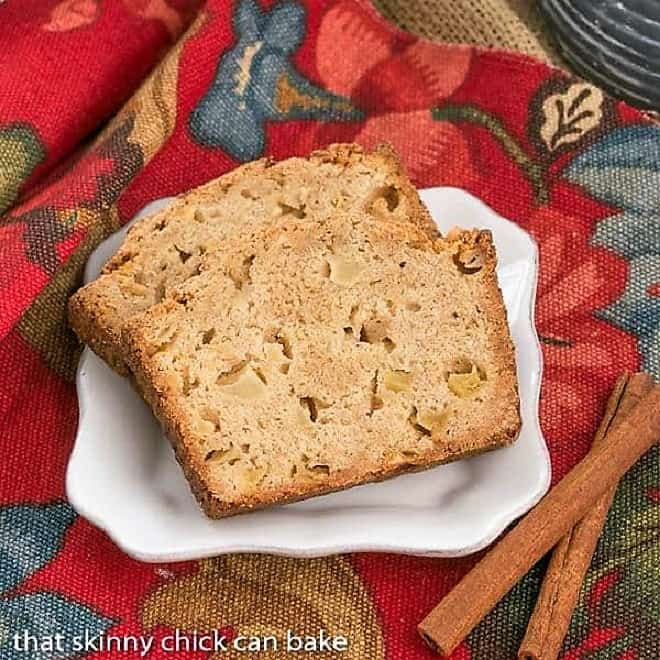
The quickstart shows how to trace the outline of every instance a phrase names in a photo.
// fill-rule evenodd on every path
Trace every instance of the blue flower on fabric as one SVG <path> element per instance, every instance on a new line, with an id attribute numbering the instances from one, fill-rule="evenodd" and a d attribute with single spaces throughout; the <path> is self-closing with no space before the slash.
<path id="1" fill-rule="evenodd" d="M 291 1 L 280 2 L 267 12 L 263 12 L 254 0 L 241 0 L 235 12 L 233 22 L 237 41 L 233 48 L 222 56 L 212 85 L 190 115 L 189 126 L 194 139 L 203 145 L 224 149 L 235 159 L 244 162 L 257 158 L 263 153 L 265 145 L 265 121 L 315 119 L 325 121 L 359 120 L 364 115 L 347 98 L 333 94 L 313 84 L 295 70 L 289 59 L 303 41 L 306 26 L 304 9 L 298 3 Z"/>
<path id="2" fill-rule="evenodd" d="M 0 659 L 5 660 L 57 660 L 81 655 L 75 649 L 74 638 L 87 634 L 93 639 L 115 624 L 112 620 L 97 613 L 87 606 L 71 600 L 59 594 L 47 591 L 12 594 L 29 576 L 46 566 L 60 551 L 66 531 L 75 518 L 75 514 L 69 506 L 61 501 L 44 505 L 36 504 L 14 505 L 0 508 Z"/>
<path id="3" fill-rule="evenodd" d="M 630 261 L 630 271 L 625 291 L 620 298 L 600 313 L 603 318 L 638 337 L 645 369 L 660 378 L 660 128 L 648 125 L 632 125 L 613 131 L 588 148 L 571 163 L 565 173 L 569 180 L 582 186 L 594 196 L 619 210 L 599 223 L 593 237 L 594 244 L 608 247 Z"/>

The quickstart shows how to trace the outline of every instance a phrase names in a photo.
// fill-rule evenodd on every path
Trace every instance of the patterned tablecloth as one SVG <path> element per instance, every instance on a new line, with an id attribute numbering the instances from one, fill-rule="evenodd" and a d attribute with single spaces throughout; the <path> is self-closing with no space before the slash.
<path id="1" fill-rule="evenodd" d="M 338 140 L 355 140 L 370 146 L 387 139 L 395 144 L 417 186 L 462 186 L 533 234 L 541 250 L 536 320 L 545 360 L 540 420 L 550 448 L 555 482 L 585 453 L 613 382 L 621 370 L 643 367 L 660 378 L 660 129 L 594 87 L 520 54 L 421 41 L 382 20 L 365 0 L 301 1 L 209 0 L 201 10 L 183 0 L 8 0 L 0 5 L 0 266 L 0 628 L 0 658 L 60 658 L 72 656 L 76 634 L 153 635 L 154 646 L 175 628 L 190 632 L 219 629 L 228 635 L 326 631 L 349 637 L 349 650 L 335 657 L 375 660 L 433 657 L 414 632 L 416 623 L 474 562 L 366 554 L 306 560 L 236 555 L 200 562 L 153 566 L 131 560 L 67 505 L 63 475 L 78 421 L 73 375 L 80 349 L 65 324 L 65 302 L 80 281 L 83 264 L 93 248 L 151 199 L 184 191 L 264 153 L 281 158 Z M 565 658 L 653 660 L 660 655 L 660 460 L 653 449 L 623 481 L 585 585 L 565 648 Z M 521 638 L 537 592 L 542 566 L 526 577 L 455 653 L 455 658 L 510 659 Z M 42 640 L 60 632 L 64 649 L 31 654 L 14 649 L 14 634 L 27 631 Z M 174 656 L 156 648 L 148 657 L 286 657 L 282 651 L 259 655 L 193 652 Z M 91 646 L 87 657 L 139 657 L 139 653 L 95 652 Z"/>

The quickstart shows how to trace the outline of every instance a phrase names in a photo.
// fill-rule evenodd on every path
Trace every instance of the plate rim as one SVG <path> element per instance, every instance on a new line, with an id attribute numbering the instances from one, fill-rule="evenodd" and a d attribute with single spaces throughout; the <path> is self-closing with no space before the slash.
<path id="1" fill-rule="evenodd" d="M 534 412 L 532 423 L 543 463 L 535 489 L 518 505 L 498 514 L 478 540 L 461 548 L 429 548 L 427 543 L 414 543 L 410 539 L 403 542 L 352 542 L 348 539 L 341 542 L 333 541 L 310 542 L 294 540 L 288 544 L 280 543 L 269 545 L 262 543 L 224 543 L 221 533 L 214 544 L 207 543 L 200 549 L 160 552 L 154 552 L 129 538 L 99 511 L 88 505 L 88 498 L 79 491 L 77 477 L 81 430 L 85 428 L 84 422 L 90 403 L 81 382 L 85 366 L 92 354 L 88 347 L 84 348 L 76 372 L 76 387 L 79 409 L 78 425 L 65 476 L 65 491 L 71 505 L 84 518 L 108 535 L 113 542 L 128 555 L 143 562 L 154 563 L 185 561 L 235 553 L 255 553 L 304 558 L 310 558 L 356 552 L 370 552 L 404 554 L 423 557 L 442 558 L 462 557 L 479 551 L 490 545 L 510 524 L 532 508 L 548 490 L 552 475 L 550 455 L 540 424 L 539 410 L 543 371 L 543 356 L 535 324 L 535 303 L 538 284 L 538 245 L 530 234 L 516 223 L 502 216 L 479 198 L 464 189 L 450 186 L 437 186 L 419 190 L 422 197 L 438 190 L 459 194 L 517 232 L 527 242 L 532 266 L 524 307 L 526 342 L 531 339 L 534 352 L 536 383 L 530 397 Z M 91 280 L 90 264 L 93 258 L 108 240 L 128 230 L 130 222 L 102 242 L 90 255 L 85 266 L 85 281 Z M 153 205 L 173 201 L 173 196 L 153 200 L 134 215 L 136 219 L 146 214 Z"/>

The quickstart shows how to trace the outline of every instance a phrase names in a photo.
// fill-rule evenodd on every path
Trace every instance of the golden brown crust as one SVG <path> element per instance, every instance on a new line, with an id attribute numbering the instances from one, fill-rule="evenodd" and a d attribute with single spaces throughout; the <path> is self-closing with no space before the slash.
<path id="1" fill-rule="evenodd" d="M 150 405 L 155 416 L 160 422 L 165 433 L 172 445 L 174 452 L 194 495 L 206 512 L 205 503 L 207 489 L 203 481 L 203 474 L 184 440 L 186 434 L 181 421 L 181 416 L 177 414 L 170 402 L 164 395 L 164 389 L 157 374 L 147 367 L 148 361 L 140 344 L 139 333 L 126 328 L 125 337 L 133 336 L 133 341 L 125 340 L 127 362 L 130 366 L 130 371 L 134 385 L 146 403 Z"/>
<path id="2" fill-rule="evenodd" d="M 81 341 L 86 344 L 114 370 L 121 375 L 128 376 L 128 370 L 123 359 L 117 349 L 121 344 L 121 333 L 117 331 L 115 326 L 106 322 L 106 311 L 96 297 L 97 286 L 83 287 L 69 299 L 67 309 L 69 324 Z M 100 278 L 96 282 L 103 278 L 103 274 Z"/>
<path id="3" fill-rule="evenodd" d="M 408 177 L 405 171 L 398 155 L 392 145 L 388 143 L 382 143 L 376 147 L 375 152 L 380 155 L 388 162 L 395 172 L 395 178 L 400 180 L 400 192 L 408 201 L 409 208 L 414 209 L 414 211 L 411 215 L 410 222 L 419 227 L 431 237 L 436 237 L 440 235 L 436 224 L 433 220 L 426 206 L 419 203 L 419 198 L 418 191 Z"/>

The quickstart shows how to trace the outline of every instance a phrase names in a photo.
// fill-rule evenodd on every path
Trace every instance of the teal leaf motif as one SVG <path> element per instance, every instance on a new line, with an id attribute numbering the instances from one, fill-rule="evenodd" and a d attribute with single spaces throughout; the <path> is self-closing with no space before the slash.
<path id="1" fill-rule="evenodd" d="M 629 126 L 614 130 L 575 158 L 565 170 L 564 175 L 569 181 L 581 185 L 595 197 L 613 206 L 624 210 L 656 214 L 660 214 L 660 129 L 653 126 Z"/>
<path id="2" fill-rule="evenodd" d="M 648 125 L 632 125 L 613 131 L 578 155 L 564 171 L 564 176 L 570 181 L 581 186 L 594 197 L 613 207 L 613 213 L 598 224 L 592 238 L 593 244 L 611 249 L 631 262 L 628 280 L 622 296 L 598 314 L 605 320 L 637 336 L 645 370 L 660 378 L 660 128 Z"/>
<path id="3" fill-rule="evenodd" d="M 84 605 L 68 600 L 62 596 L 54 593 L 43 592 L 33 594 L 21 595 L 0 601 L 0 659 L 5 660 L 57 660 L 81 656 L 80 648 L 87 633 L 89 639 L 93 639 L 108 630 L 116 622 L 101 615 Z M 30 644 L 39 644 L 41 648 L 29 647 L 22 646 L 26 642 Z M 76 650 L 76 637 L 82 641 Z M 61 635 L 58 650 L 56 635 Z M 26 640 L 26 634 L 32 637 L 35 641 Z"/>
<path id="4" fill-rule="evenodd" d="M 263 39 L 265 43 L 275 49 L 280 50 L 283 54 L 290 55 L 294 53 L 302 43 L 305 33 L 305 12 L 302 6 L 294 2 L 283 2 L 274 7 L 270 12 L 263 28 Z"/>
<path id="5" fill-rule="evenodd" d="M 359 119 L 364 115 L 349 99 L 332 93 L 316 85 L 296 70 L 290 59 L 303 41 L 306 30 L 305 10 L 302 5 L 291 0 L 278 3 L 266 12 L 253 0 L 240 0 L 235 9 L 233 23 L 236 40 L 232 49 L 222 55 L 212 84 L 189 116 L 189 128 L 194 139 L 205 146 L 223 149 L 236 160 L 243 162 L 258 158 L 265 149 L 265 121 L 283 121 L 297 119 L 314 119 L 322 121 L 347 121 Z"/>
<path id="6" fill-rule="evenodd" d="M 601 316 L 607 320 L 616 324 L 624 330 L 640 335 L 648 335 L 654 332 L 660 320 L 660 296 L 646 295 L 656 282 L 660 282 L 660 254 L 641 256 L 631 262 L 628 285 L 623 296 L 601 312 Z"/>
<path id="7" fill-rule="evenodd" d="M 627 259 L 634 259 L 648 253 L 650 247 L 647 242 L 649 235 L 655 235 L 660 237 L 660 208 L 657 215 L 647 212 L 642 212 L 635 210 L 630 210 L 610 217 L 600 222 L 593 235 L 592 240 L 595 245 L 608 247 Z"/>
<path id="8" fill-rule="evenodd" d="M 29 576 L 49 563 L 60 550 L 64 534 L 75 518 L 75 514 L 69 505 L 61 501 L 44 505 L 36 504 L 12 505 L 0 508 L 0 573 L 0 594 L 16 587 Z"/>

